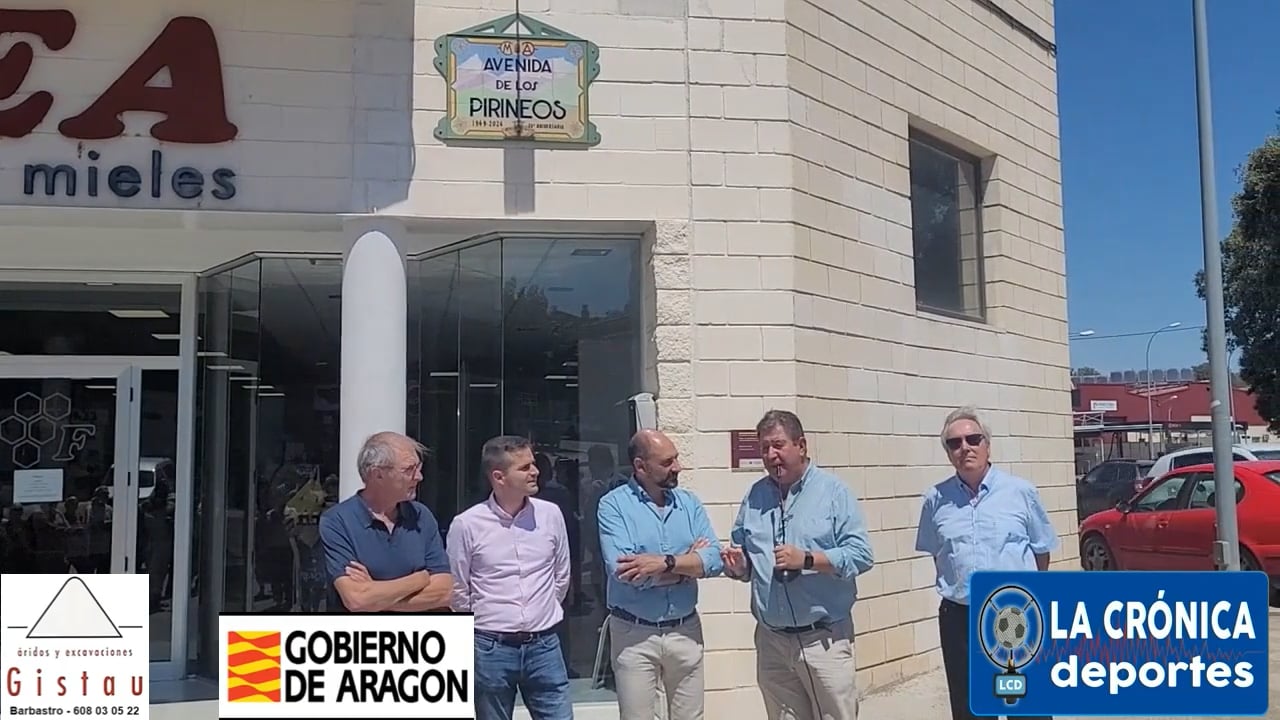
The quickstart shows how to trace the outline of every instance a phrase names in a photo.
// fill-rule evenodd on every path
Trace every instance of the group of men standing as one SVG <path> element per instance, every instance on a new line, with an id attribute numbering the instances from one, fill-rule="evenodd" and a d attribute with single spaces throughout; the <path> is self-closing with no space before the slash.
<path id="1" fill-rule="evenodd" d="M 602 497 L 596 514 L 605 575 L 611 655 L 621 720 L 652 720 L 661 700 L 667 720 L 702 720 L 704 709 L 704 641 L 698 606 L 698 579 L 722 575 L 751 585 L 751 610 L 755 619 L 756 679 L 769 720 L 856 720 L 859 710 L 852 615 L 859 577 L 873 569 L 874 559 L 866 518 L 856 496 L 840 478 L 813 462 L 799 417 L 789 411 L 771 410 L 756 425 L 766 475 L 749 486 L 724 547 L 699 498 L 678 484 L 682 466 L 676 445 L 660 430 L 641 430 L 629 442 L 630 477 Z M 481 453 L 490 497 L 454 518 L 444 544 L 432 513 L 414 499 L 421 477 L 421 445 L 402 435 L 381 432 L 367 440 L 357 460 L 365 488 L 327 512 L 320 520 L 329 573 L 340 606 L 355 612 L 449 610 L 474 613 L 477 719 L 510 720 L 518 690 L 533 720 L 568 720 L 573 714 L 567 670 L 556 629 L 563 619 L 571 568 L 565 519 L 556 504 L 536 498 L 539 471 L 528 439 L 506 435 L 488 440 Z M 967 696 L 967 579 L 976 569 L 1044 569 L 1057 539 L 1033 485 L 989 465 L 990 435 L 973 411 L 962 409 L 947 417 L 940 437 L 957 472 L 925 493 L 916 548 L 934 556 L 940 595 L 939 630 L 955 720 L 970 718 Z"/>

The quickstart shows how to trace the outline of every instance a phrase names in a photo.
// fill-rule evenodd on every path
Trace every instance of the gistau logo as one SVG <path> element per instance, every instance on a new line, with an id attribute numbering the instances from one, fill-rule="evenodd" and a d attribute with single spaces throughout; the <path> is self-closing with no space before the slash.
<path id="1" fill-rule="evenodd" d="M 70 576 L 31 627 L 7 624 L 21 618 L 6 618 L 6 630 L 28 630 L 20 639 L 6 638 L 5 643 L 21 643 L 14 654 L 20 661 L 36 658 L 39 662 L 20 667 L 12 665 L 5 668 L 4 691 L 8 699 L 29 701 L 37 698 L 141 697 L 147 692 L 147 679 L 140 675 L 121 675 L 101 671 L 103 658 L 132 658 L 134 654 L 121 631 L 137 632 L 141 627 L 116 625 L 81 576 Z M 82 662 L 78 658 L 92 658 L 95 662 Z"/>

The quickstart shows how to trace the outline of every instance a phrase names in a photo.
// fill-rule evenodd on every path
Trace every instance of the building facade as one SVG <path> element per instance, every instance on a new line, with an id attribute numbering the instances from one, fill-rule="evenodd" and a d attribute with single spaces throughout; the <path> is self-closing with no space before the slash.
<path id="1" fill-rule="evenodd" d="M 420 496 L 444 524 L 479 497 L 479 446 L 498 432 L 526 433 L 538 445 L 546 492 L 570 516 L 576 580 L 563 633 L 581 716 L 615 714 L 608 668 L 597 652 L 604 611 L 592 511 L 601 488 L 624 469 L 632 395 L 654 394 L 659 426 L 680 444 L 686 484 L 703 498 L 722 537 L 757 469 L 741 441 L 767 408 L 794 409 L 805 422 L 816 461 L 847 479 L 868 512 L 878 566 L 860 581 L 856 620 L 859 683 L 865 690 L 940 666 L 932 562 L 912 549 L 921 492 L 949 474 L 938 436 L 945 412 L 964 403 L 984 409 L 995 432 L 995 459 L 1038 485 L 1063 537 L 1062 565 L 1077 558 L 1052 2 L 1048 0 L 524 0 L 520 5 L 494 0 L 263 0 L 255 3 L 8 0 L 0 14 L 16 91 L 0 105 L 0 409 L 0 499 L 7 509 L 5 571 L 148 572 L 152 578 L 152 697 L 171 696 L 165 682 L 214 676 L 219 611 L 303 612 L 325 608 L 315 518 L 358 487 L 353 452 L 373 430 L 404 430 L 429 446 Z M 759 717 L 746 587 L 721 578 L 702 582 L 709 710 Z"/>

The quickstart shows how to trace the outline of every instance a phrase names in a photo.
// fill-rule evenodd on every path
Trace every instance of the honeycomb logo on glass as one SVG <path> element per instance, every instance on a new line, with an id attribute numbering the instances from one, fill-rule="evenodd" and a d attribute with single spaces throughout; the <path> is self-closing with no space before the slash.
<path id="1" fill-rule="evenodd" d="M 48 447 L 53 446 L 52 462 L 70 462 L 84 448 L 89 438 L 96 436 L 96 427 L 91 424 L 67 423 L 71 416 L 71 401 L 66 395 L 56 392 L 42 398 L 33 392 L 25 392 L 15 397 L 10 413 L 0 421 L 0 440 L 10 447 L 14 466 L 20 469 L 31 469 L 40 464 Z"/>

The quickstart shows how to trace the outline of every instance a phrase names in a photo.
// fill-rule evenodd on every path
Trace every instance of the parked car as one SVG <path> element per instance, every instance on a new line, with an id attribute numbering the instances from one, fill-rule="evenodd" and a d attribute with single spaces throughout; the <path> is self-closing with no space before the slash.
<path id="1" fill-rule="evenodd" d="M 1121 501 L 1116 508 L 1091 515 L 1080 526 L 1081 565 L 1086 570 L 1214 570 L 1213 546 L 1217 538 L 1215 476 L 1212 463 L 1182 467 L 1158 479 L 1130 500 Z M 1280 597 L 1280 492 L 1280 461 L 1243 461 L 1234 465 L 1242 569 L 1265 571 L 1271 578 L 1273 605 Z"/>
<path id="2" fill-rule="evenodd" d="M 1160 456 L 1135 487 L 1135 491 L 1139 491 L 1153 480 L 1174 470 L 1189 466 L 1213 463 L 1213 450 L 1211 446 L 1186 448 Z M 1280 460 L 1280 444 L 1243 444 L 1233 446 L 1233 458 L 1235 462 L 1245 461 Z"/>
<path id="3" fill-rule="evenodd" d="M 146 500 L 153 494 L 158 480 L 164 483 L 170 492 L 171 498 L 176 488 L 176 468 L 172 459 L 161 457 L 140 457 L 139 462 L 138 481 L 138 498 L 140 502 Z M 115 467 L 113 462 L 109 467 L 103 478 L 102 486 L 106 488 L 109 499 L 114 497 L 114 486 L 113 482 Z"/>
<path id="4" fill-rule="evenodd" d="M 1139 481 L 1155 462 L 1150 460 L 1128 459 L 1113 459 L 1102 462 L 1077 480 L 1077 505 L 1078 519 L 1081 520 L 1097 512 L 1114 508 L 1118 502 L 1132 498 Z"/>

